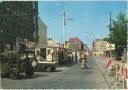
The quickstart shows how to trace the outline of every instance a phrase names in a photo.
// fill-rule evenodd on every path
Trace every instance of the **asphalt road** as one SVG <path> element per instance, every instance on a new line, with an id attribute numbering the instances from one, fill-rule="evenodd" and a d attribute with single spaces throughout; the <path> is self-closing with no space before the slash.
<path id="1" fill-rule="evenodd" d="M 18 80 L 14 80 L 7 78 L 2 78 L 1 80 L 1 84 L 2 88 L 11 89 L 108 89 L 109 87 L 100 70 L 97 64 L 96 59 L 95 61 L 93 57 L 88 57 L 87 61 L 88 67 L 88 69 L 82 70 L 79 63 L 70 65 L 68 65 L 61 67 L 57 68 L 56 72 L 36 72 L 32 78 L 26 78 L 24 74 L 21 74 Z"/>

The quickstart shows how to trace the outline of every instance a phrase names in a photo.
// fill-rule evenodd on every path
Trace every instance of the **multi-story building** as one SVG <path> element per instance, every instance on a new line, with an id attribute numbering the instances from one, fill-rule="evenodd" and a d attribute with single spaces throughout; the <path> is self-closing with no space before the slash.
<path id="1" fill-rule="evenodd" d="M 79 38 L 69 38 L 69 49 L 71 49 L 73 51 L 81 51 L 85 50 L 84 47 L 84 43 L 82 42 L 81 41 Z"/>
<path id="2" fill-rule="evenodd" d="M 39 27 L 38 34 L 38 42 L 37 47 L 43 47 L 47 46 L 47 27 L 43 21 L 39 18 L 38 19 L 38 29 Z"/>
<path id="3" fill-rule="evenodd" d="M 99 39 L 97 39 L 93 41 L 93 54 L 96 55 L 103 55 L 106 50 L 106 47 L 108 43 L 106 41 Z"/>
<path id="4" fill-rule="evenodd" d="M 47 45 L 51 47 L 60 47 L 60 45 L 58 41 L 54 40 L 51 39 L 53 38 L 48 38 Z"/>
<path id="5" fill-rule="evenodd" d="M 4 1 L 0 2 L 0 52 L 2 52 L 8 50 L 17 50 L 21 49 L 26 41 L 32 41 L 36 42 L 38 39 L 37 32 L 38 34 L 38 21 L 37 23 L 38 15 L 38 2 L 36 1 Z"/>
<path id="6" fill-rule="evenodd" d="M 70 42 L 69 41 L 65 41 L 64 46 L 64 48 L 69 49 Z"/>

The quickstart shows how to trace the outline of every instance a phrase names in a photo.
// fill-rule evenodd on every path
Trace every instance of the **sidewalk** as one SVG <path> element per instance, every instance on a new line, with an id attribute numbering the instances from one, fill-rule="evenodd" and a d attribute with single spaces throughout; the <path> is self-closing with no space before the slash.
<path id="1" fill-rule="evenodd" d="M 97 56 L 95 57 L 94 57 L 101 71 L 101 72 L 109 86 L 111 87 L 109 88 L 113 88 L 112 84 L 111 86 L 112 78 L 109 74 L 105 74 L 104 76 L 105 68 L 106 63 L 107 65 L 108 59 L 109 58 L 101 56 Z M 117 85 L 115 89 L 120 89 L 124 89 L 120 87 L 122 86 L 118 85 Z"/>

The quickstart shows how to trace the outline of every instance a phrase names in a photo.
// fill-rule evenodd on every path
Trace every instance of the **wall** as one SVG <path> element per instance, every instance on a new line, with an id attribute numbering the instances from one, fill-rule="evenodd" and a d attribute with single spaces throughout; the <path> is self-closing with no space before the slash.
<path id="1" fill-rule="evenodd" d="M 39 29 L 38 34 L 38 45 L 37 46 L 41 47 L 42 46 L 46 46 L 47 44 L 47 27 L 44 23 L 39 17 L 38 20 L 38 25 Z"/>

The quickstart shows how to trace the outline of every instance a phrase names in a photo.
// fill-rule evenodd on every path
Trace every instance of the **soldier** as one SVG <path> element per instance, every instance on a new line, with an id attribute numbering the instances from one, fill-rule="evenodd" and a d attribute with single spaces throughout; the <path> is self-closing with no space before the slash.
<path id="1" fill-rule="evenodd" d="M 77 58 L 78 60 L 77 53 L 77 52 L 75 52 L 75 61 L 77 64 Z"/>
<path id="2" fill-rule="evenodd" d="M 83 50 L 80 55 L 80 64 L 82 69 L 84 69 L 86 67 L 87 70 L 86 59 L 87 55 L 86 54 Z"/>

